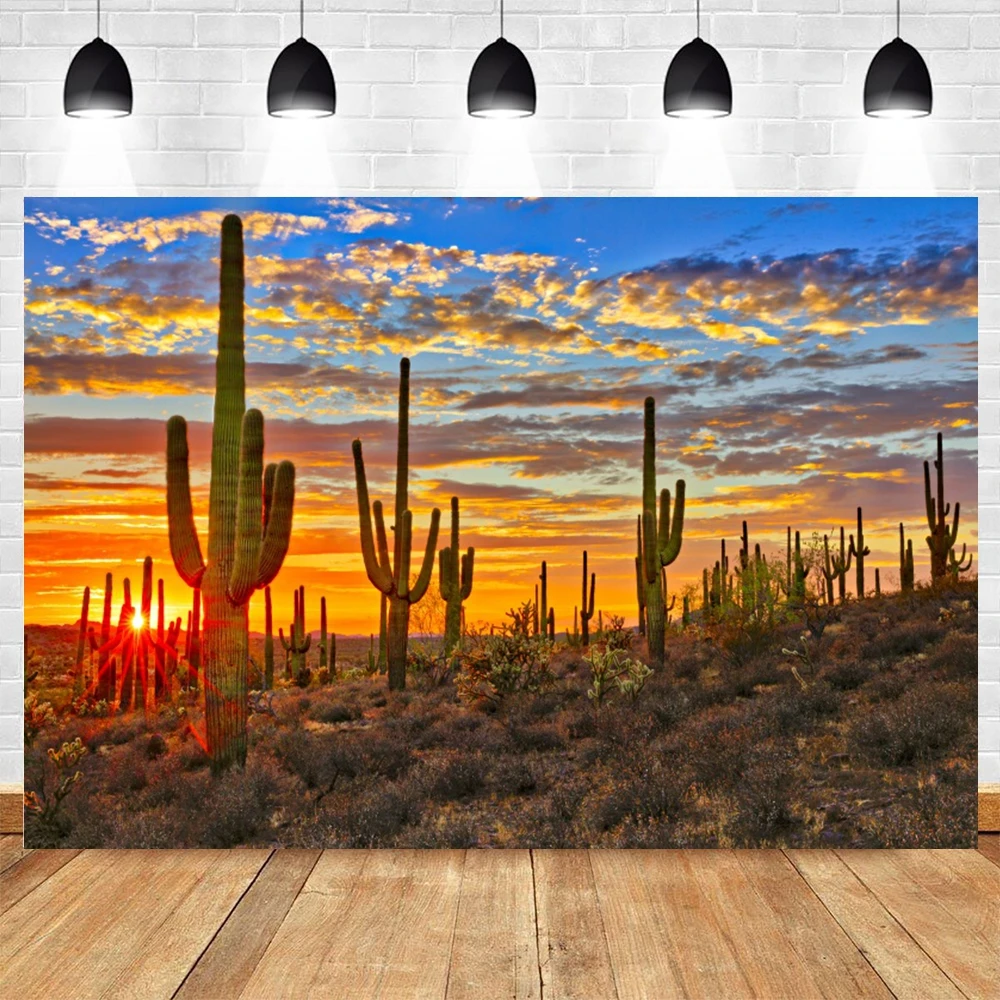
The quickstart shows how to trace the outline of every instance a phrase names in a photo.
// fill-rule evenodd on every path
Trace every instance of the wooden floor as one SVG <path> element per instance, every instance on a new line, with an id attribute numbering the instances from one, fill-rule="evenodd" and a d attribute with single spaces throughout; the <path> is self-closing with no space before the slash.
<path id="1" fill-rule="evenodd" d="M 19 837 L 0 838 L 0 995 L 21 1000 L 120 998 L 199 1000 L 344 998 L 585 1000 L 787 998 L 993 998 L 1000 996 L 1000 837 L 982 836 L 978 851 L 300 851 L 22 851 Z"/>

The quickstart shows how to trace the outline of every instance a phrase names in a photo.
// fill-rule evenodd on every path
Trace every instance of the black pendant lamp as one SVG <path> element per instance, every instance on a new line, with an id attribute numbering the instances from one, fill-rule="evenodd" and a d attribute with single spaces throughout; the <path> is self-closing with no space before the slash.
<path id="1" fill-rule="evenodd" d="M 304 38 L 304 0 L 300 0 L 300 37 L 281 52 L 274 64 L 269 78 L 267 98 L 268 112 L 271 116 L 289 118 L 314 118 L 332 116 L 336 108 L 336 91 L 332 70 L 322 51 Z"/>
<path id="2" fill-rule="evenodd" d="M 663 97 L 664 113 L 670 117 L 691 118 L 710 118 L 728 116 L 732 110 L 732 87 L 728 70 L 720 53 L 700 37 L 700 0 L 696 2 L 696 38 L 678 51 L 670 64 L 665 79 Z"/>
<path id="3" fill-rule="evenodd" d="M 896 21 L 896 37 L 878 51 L 869 67 L 864 86 L 864 111 L 867 116 L 885 118 L 908 118 L 928 116 L 931 112 L 933 98 L 931 78 L 925 62 L 918 51 L 899 37 L 900 19 L 900 2 L 897 0 Z"/>
<path id="4" fill-rule="evenodd" d="M 67 116 L 86 118 L 111 118 L 128 116 L 132 110 L 133 96 L 130 75 L 121 54 L 100 37 L 100 0 L 97 0 L 97 37 L 78 51 L 71 62 L 64 84 L 64 111 Z"/>
<path id="5" fill-rule="evenodd" d="M 500 37 L 481 52 L 473 66 L 468 83 L 467 102 L 469 116 L 490 118 L 519 118 L 534 115 L 536 106 L 536 91 L 533 73 L 522 51 L 503 37 L 504 3 L 500 0 Z"/>

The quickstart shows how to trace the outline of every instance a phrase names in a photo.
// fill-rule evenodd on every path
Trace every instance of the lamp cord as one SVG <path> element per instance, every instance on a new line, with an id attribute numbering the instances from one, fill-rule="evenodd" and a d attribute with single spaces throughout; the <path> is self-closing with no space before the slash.
<path id="1" fill-rule="evenodd" d="M 97 37 L 100 38 L 100 0 L 97 0 Z"/>
<path id="2" fill-rule="evenodd" d="M 700 0 L 697 0 L 696 5 L 696 35 L 700 40 Z"/>
<path id="3" fill-rule="evenodd" d="M 897 0 L 896 8 L 896 28 L 897 26 L 896 38 L 900 37 L 900 0 Z"/>
<path id="4" fill-rule="evenodd" d="M 500 37 L 503 38 L 504 36 L 504 0 L 500 0 Z"/>
<path id="5" fill-rule="evenodd" d="M 300 0 L 300 37 L 304 37 L 304 0 Z"/>

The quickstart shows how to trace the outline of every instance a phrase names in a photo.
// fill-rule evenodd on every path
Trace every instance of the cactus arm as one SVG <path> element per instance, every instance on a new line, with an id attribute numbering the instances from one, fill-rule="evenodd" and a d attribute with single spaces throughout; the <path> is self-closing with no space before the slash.
<path id="1" fill-rule="evenodd" d="M 277 465 L 274 478 L 273 493 L 270 514 L 266 519 L 266 527 L 261 546 L 254 587 L 260 589 L 270 584 L 280 571 L 290 543 L 295 493 L 295 467 L 291 461 L 283 461 Z"/>
<path id="2" fill-rule="evenodd" d="M 373 505 L 373 513 L 375 525 L 375 534 L 379 563 L 386 578 L 392 581 L 393 576 L 384 517 L 384 511 L 381 501 L 376 501 Z"/>
<path id="3" fill-rule="evenodd" d="M 473 576 L 475 551 L 474 547 L 468 547 L 466 554 L 461 557 L 461 583 L 460 596 L 463 601 L 467 600 L 471 595 L 473 584 Z"/>
<path id="4" fill-rule="evenodd" d="M 277 472 L 277 463 L 269 463 L 264 470 L 263 490 L 263 527 L 265 534 L 269 523 L 272 509 L 274 493 L 275 479 Z"/>
<path id="5" fill-rule="evenodd" d="M 949 533 L 946 528 L 947 538 L 948 549 L 953 548 L 956 542 L 959 527 L 960 507 L 960 503 L 956 501 L 954 510 L 952 530 Z"/>
<path id="6" fill-rule="evenodd" d="M 283 630 L 279 626 L 279 638 L 283 648 L 287 652 L 291 652 L 291 644 L 285 637 Z M 293 626 L 290 626 L 290 636 L 294 636 Z"/>
<path id="7" fill-rule="evenodd" d="M 451 575 L 450 566 L 450 548 L 444 548 L 439 553 L 439 588 L 442 599 L 448 602 L 452 596 L 453 579 Z"/>
<path id="8" fill-rule="evenodd" d="M 396 527 L 394 543 L 398 559 L 395 565 L 394 585 L 396 596 L 408 600 L 410 591 L 409 582 L 412 536 L 412 513 L 406 509 L 402 514 Z"/>
<path id="9" fill-rule="evenodd" d="M 234 558 L 227 589 L 229 600 L 235 606 L 243 605 L 252 595 L 256 582 L 261 545 L 262 505 L 261 479 L 263 472 L 263 417 L 259 410 L 251 409 L 244 414 L 242 422 L 238 475 L 238 487 Z"/>
<path id="10" fill-rule="evenodd" d="M 379 525 L 379 552 L 376 556 L 375 538 L 372 525 L 372 513 L 363 458 L 362 445 L 358 438 L 352 442 L 359 514 L 360 539 L 366 572 L 370 581 L 376 589 L 385 594 L 391 593 L 393 588 L 392 574 L 386 572 L 386 560 L 380 558 L 384 549 L 387 556 L 387 542 L 381 511 L 381 503 L 376 503 L 376 519 Z"/>
<path id="11" fill-rule="evenodd" d="M 169 543 L 175 566 L 182 579 L 191 587 L 199 586 L 205 570 L 205 566 L 195 525 L 191 500 L 189 474 L 189 456 L 186 421 L 180 415 L 169 418 L 167 425 L 167 506 Z"/>
<path id="12" fill-rule="evenodd" d="M 423 560 L 417 579 L 411 588 L 408 587 L 410 604 L 414 604 L 420 601 L 428 589 L 433 570 L 440 522 L 440 509 L 433 508 L 431 518 L 431 523 Z M 408 532 L 406 561 L 409 568 L 409 550 L 412 539 L 412 517 L 407 510 L 408 526 Z"/>
<path id="13" fill-rule="evenodd" d="M 931 484 L 929 464 L 926 460 L 923 464 L 924 469 L 925 491 L 925 503 L 927 519 L 930 531 L 933 533 L 936 526 L 936 519 L 935 504 L 931 489 Z"/>
<path id="14" fill-rule="evenodd" d="M 684 480 L 677 480 L 676 485 L 676 494 L 672 522 L 669 518 L 670 498 L 669 490 L 664 489 L 661 493 L 661 510 L 660 537 L 658 546 L 660 563 L 664 566 L 671 564 L 678 556 L 682 548 L 686 484 Z M 669 522 L 669 536 L 667 526 Z"/>
<path id="15" fill-rule="evenodd" d="M 658 577 L 659 569 L 656 547 L 656 516 L 654 510 L 646 509 L 643 513 L 643 567 L 647 583 L 653 584 Z"/>

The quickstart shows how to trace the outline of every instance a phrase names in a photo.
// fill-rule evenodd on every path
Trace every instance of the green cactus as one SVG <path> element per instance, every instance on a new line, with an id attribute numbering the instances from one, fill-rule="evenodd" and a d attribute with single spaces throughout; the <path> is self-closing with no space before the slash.
<path id="1" fill-rule="evenodd" d="M 331 632 L 329 639 L 329 654 L 328 659 L 330 676 L 332 678 L 337 676 L 337 657 L 336 634 Z"/>
<path id="2" fill-rule="evenodd" d="M 840 604 L 846 603 L 846 575 L 850 568 L 854 553 L 853 548 L 845 549 L 845 532 L 843 527 L 840 527 L 840 549 L 839 554 L 830 554 L 828 536 L 824 535 L 824 564 L 822 571 L 826 584 L 827 600 L 829 604 L 834 604 L 834 581 L 838 581 Z"/>
<path id="3" fill-rule="evenodd" d="M 966 546 L 963 542 L 961 557 L 956 558 L 954 549 L 949 550 L 948 557 L 948 571 L 954 581 L 958 581 L 960 573 L 968 571 L 972 567 L 973 558 L 970 552 L 966 560 Z"/>
<path id="4" fill-rule="evenodd" d="M 863 531 L 863 518 L 862 509 L 859 505 L 857 509 L 857 538 L 852 534 L 850 547 L 855 559 L 856 575 L 856 587 L 858 600 L 862 600 L 865 595 L 865 569 L 864 560 L 866 556 L 870 554 L 870 550 L 865 543 Z"/>
<path id="5" fill-rule="evenodd" d="M 555 617 L 554 608 L 549 608 L 547 619 L 547 633 L 549 641 L 554 643 L 555 639 Z"/>
<path id="6" fill-rule="evenodd" d="M 534 601 L 532 607 L 533 629 L 533 634 L 537 637 L 540 633 L 539 598 L 539 589 L 538 584 L 535 584 L 534 591 Z"/>
<path id="7" fill-rule="evenodd" d="M 682 626 L 686 628 L 690 623 L 690 602 L 688 594 L 683 596 L 682 613 Z"/>
<path id="8" fill-rule="evenodd" d="M 450 545 L 439 552 L 439 593 L 446 604 L 444 637 L 442 651 L 444 656 L 448 656 L 460 645 L 462 629 L 462 604 L 472 594 L 475 548 L 469 547 L 465 554 L 460 555 L 459 542 L 459 499 L 453 495 L 451 499 L 451 518 Z"/>
<path id="9" fill-rule="evenodd" d="M 788 596 L 789 602 L 795 604 L 804 602 L 806 595 L 806 573 L 801 550 L 801 543 L 800 532 L 796 530 L 794 543 L 792 586 Z"/>
<path id="10" fill-rule="evenodd" d="M 702 580 L 702 603 L 703 617 L 707 618 L 710 612 L 712 606 L 711 601 L 711 596 L 709 579 L 710 575 L 707 567 L 703 569 Z"/>
<path id="11" fill-rule="evenodd" d="M 167 635 L 165 617 L 164 582 L 162 578 L 157 581 L 157 622 L 156 641 L 154 645 L 155 672 L 154 687 L 156 699 L 172 700 L 173 678 L 170 674 L 169 658 L 165 642 Z"/>
<path id="12" fill-rule="evenodd" d="M 379 633 L 379 643 L 376 667 L 379 674 L 387 673 L 388 668 L 387 659 L 388 631 L 388 598 L 383 592 L 380 596 Z"/>
<path id="13" fill-rule="evenodd" d="M 937 496 L 932 495 L 929 463 L 924 461 L 925 500 L 927 520 L 930 533 L 926 539 L 931 555 L 931 578 L 933 582 L 943 578 L 951 569 L 952 562 L 949 557 L 956 544 L 960 515 L 960 503 L 955 502 L 952 523 L 950 529 L 947 522 L 951 507 L 950 503 L 946 504 L 944 498 L 943 436 L 937 433 L 937 457 L 935 461 Z"/>
<path id="14" fill-rule="evenodd" d="M 644 405 L 644 413 L 642 545 L 645 586 L 646 627 L 649 655 L 655 666 L 663 667 L 665 647 L 665 618 L 661 579 L 661 570 L 676 560 L 682 547 L 685 492 L 685 480 L 677 480 L 675 505 L 671 521 L 671 498 L 669 490 L 663 489 L 659 495 L 659 517 L 657 511 L 655 417 L 655 400 L 647 396 Z"/>
<path id="15" fill-rule="evenodd" d="M 900 521 L 899 527 L 900 549 L 900 584 L 902 592 L 912 592 L 915 584 L 915 577 L 913 547 L 912 539 L 906 540 L 904 526 Z"/>
<path id="16" fill-rule="evenodd" d="M 273 624 L 273 608 L 271 590 L 269 586 L 264 589 L 265 605 L 264 662 L 265 666 L 264 677 L 264 690 L 273 690 L 274 684 L 274 647 Z"/>
<path id="17" fill-rule="evenodd" d="M 318 663 L 319 669 L 323 669 L 327 667 L 327 621 L 326 598 L 321 596 L 321 620 L 319 658 Z"/>
<path id="18" fill-rule="evenodd" d="M 588 553 L 584 549 L 583 554 L 582 585 L 582 604 L 580 608 L 580 617 L 582 633 L 582 646 L 589 647 L 589 624 L 594 615 L 596 573 L 590 573 L 590 579 L 589 600 L 587 586 Z"/>
<path id="19" fill-rule="evenodd" d="M 637 528 L 635 566 L 636 591 L 638 610 L 638 628 L 640 636 L 646 636 L 646 590 L 643 569 L 642 530 L 642 515 L 637 515 Z"/>
<path id="20" fill-rule="evenodd" d="M 881 597 L 880 570 L 877 566 L 875 569 L 875 594 L 876 598 Z"/>
<path id="21" fill-rule="evenodd" d="M 306 631 L 305 620 L 305 586 L 300 586 L 293 594 L 294 612 L 287 640 L 283 632 L 279 627 L 279 637 L 284 650 L 291 655 L 287 667 L 289 673 L 297 682 L 306 675 L 306 655 L 311 646 L 311 633 Z"/>
<path id="22" fill-rule="evenodd" d="M 788 597 L 792 594 L 793 581 L 792 568 L 793 563 L 792 558 L 792 529 L 788 525 L 787 530 L 786 555 L 786 569 L 785 592 Z"/>
<path id="23" fill-rule="evenodd" d="M 73 683 L 73 697 L 78 698 L 83 695 L 85 687 L 85 653 L 87 645 L 88 625 L 90 597 L 90 587 L 86 586 L 83 593 L 78 639 L 76 662 L 74 670 Z"/>
<path id="24" fill-rule="evenodd" d="M 547 594 L 547 562 L 543 560 L 541 564 L 541 568 L 539 576 L 540 586 L 540 604 L 538 604 L 540 619 L 542 626 L 543 634 L 547 634 L 549 618 Z"/>
<path id="25" fill-rule="evenodd" d="M 194 587 L 192 594 L 192 608 L 189 627 L 188 640 L 188 686 L 191 691 L 198 691 L 199 677 L 201 669 L 201 591 L 200 587 Z"/>
<path id="26" fill-rule="evenodd" d="M 423 562 L 416 580 L 411 586 L 410 573 L 412 542 L 412 513 L 409 509 L 408 494 L 409 428 L 409 358 L 400 361 L 400 374 L 393 555 L 390 561 L 386 529 L 380 500 L 370 505 L 361 441 L 357 439 L 352 443 L 357 489 L 362 553 L 369 581 L 388 599 L 387 661 L 389 690 L 405 689 L 410 607 L 422 599 L 428 588 L 433 570 L 441 512 L 434 507 Z"/>
<path id="27" fill-rule="evenodd" d="M 249 655 L 248 603 L 254 591 L 267 586 L 278 573 L 289 546 L 294 499 L 294 465 L 289 462 L 263 467 L 264 425 L 261 411 L 245 408 L 244 309 L 244 261 L 242 223 L 236 215 L 227 215 L 222 224 L 218 342 L 212 442 L 207 563 L 203 560 L 192 511 L 186 421 L 177 415 L 167 422 L 167 504 L 170 547 L 177 572 L 190 587 L 201 587 L 205 606 L 202 650 L 204 657 L 207 743 L 215 772 L 246 760 L 247 682 Z"/>
<path id="28" fill-rule="evenodd" d="M 92 683 L 95 691 L 96 700 L 103 700 L 110 703 L 115 687 L 113 672 L 110 668 L 109 656 L 107 650 L 101 654 L 100 650 L 104 648 L 111 638 L 111 622 L 113 595 L 113 577 L 110 572 L 106 574 L 101 628 L 98 639 L 97 675 Z"/>

